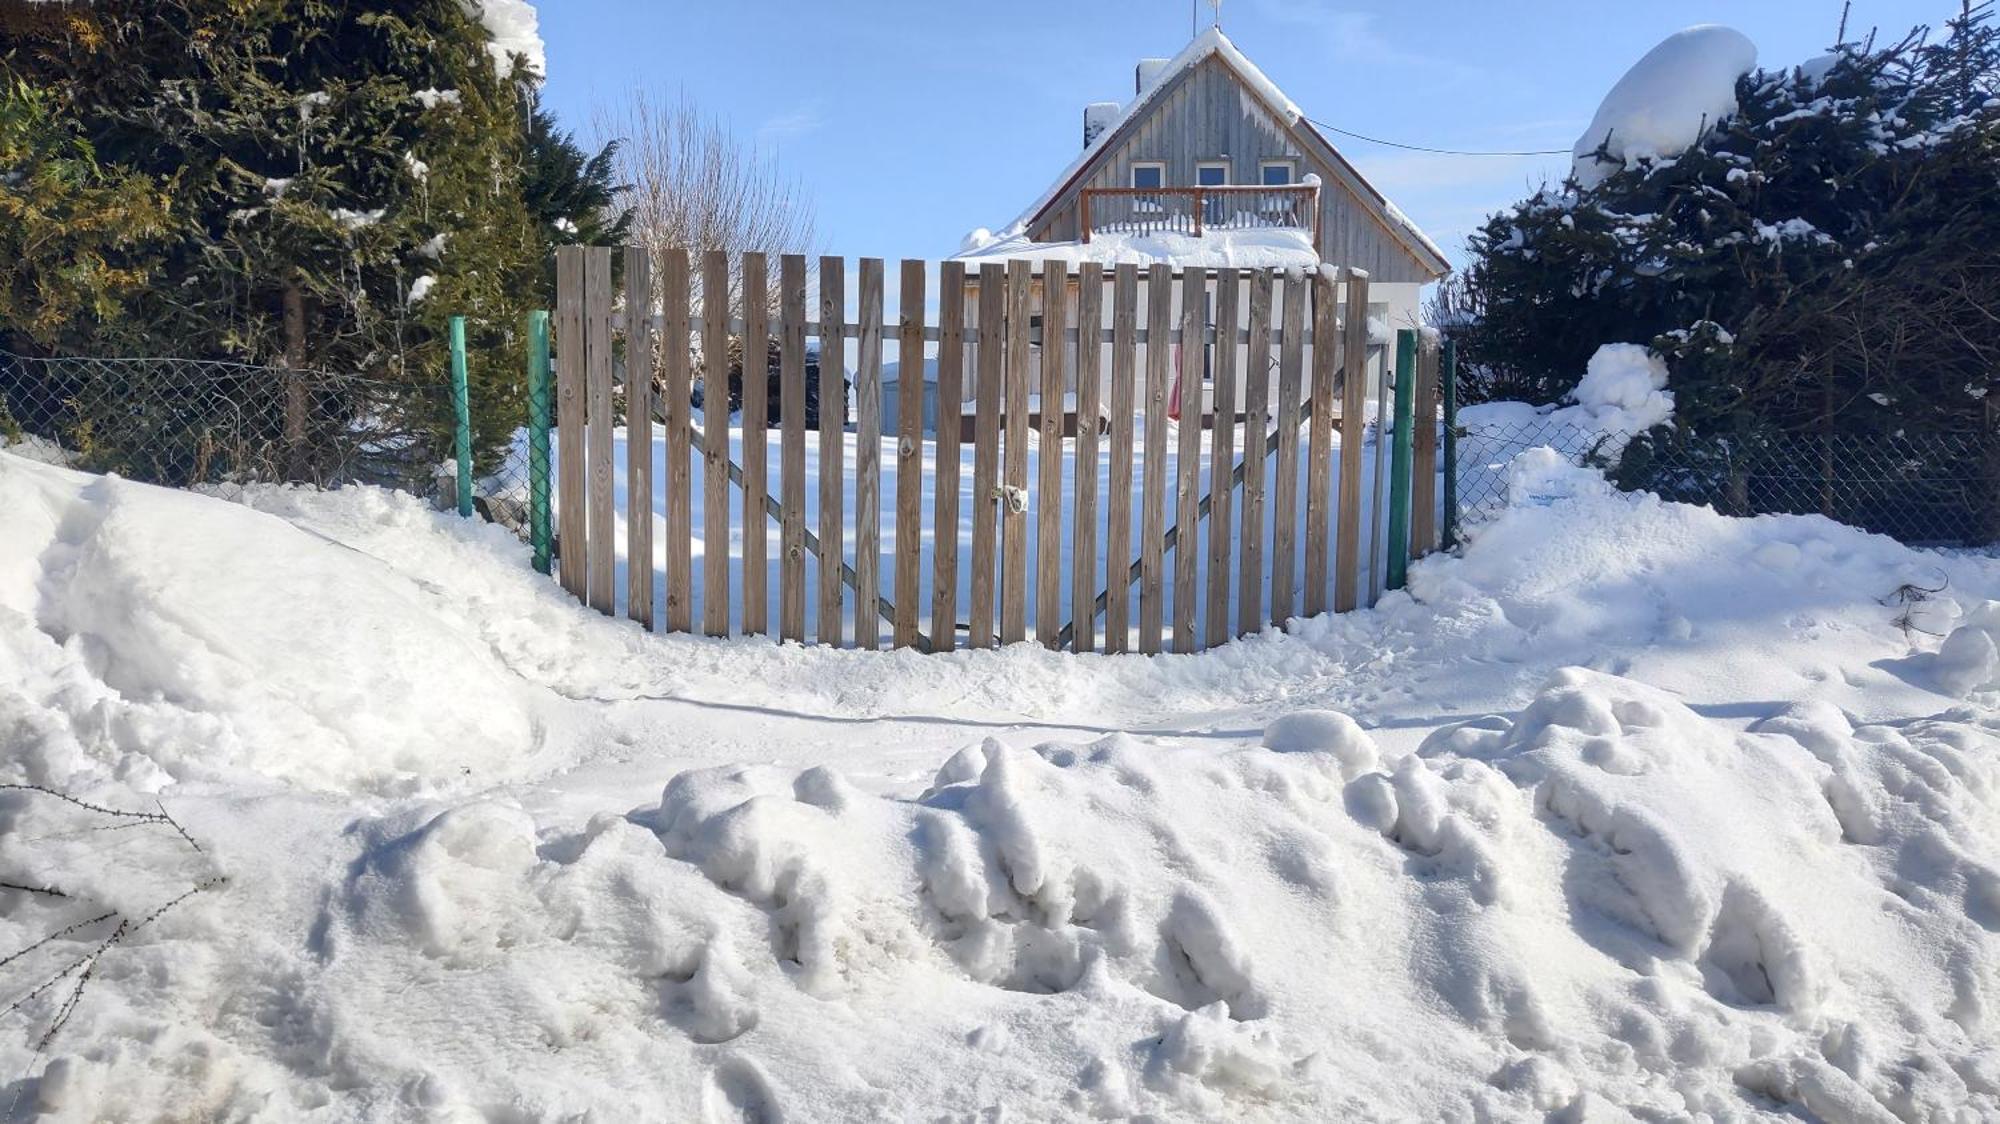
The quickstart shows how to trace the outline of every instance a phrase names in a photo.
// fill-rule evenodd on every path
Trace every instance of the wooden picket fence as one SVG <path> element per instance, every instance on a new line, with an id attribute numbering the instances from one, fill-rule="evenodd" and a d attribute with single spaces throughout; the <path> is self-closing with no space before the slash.
<path id="1" fill-rule="evenodd" d="M 816 572 L 812 640 L 838 646 L 915 648 L 934 652 L 1028 640 L 1073 651 L 1197 651 L 1295 616 L 1352 609 L 1368 596 L 1360 582 L 1368 276 L 1358 268 L 1295 272 L 1062 263 L 901 262 L 899 318 L 884 323 L 884 260 L 858 260 L 858 315 L 847 314 L 844 259 L 817 260 L 818 319 L 808 318 L 808 260 L 783 255 L 773 282 L 765 255 L 624 250 L 620 303 L 608 247 L 559 249 L 556 335 L 558 576 L 563 587 L 606 614 L 620 609 L 652 630 L 808 639 L 808 562 Z M 915 401 L 900 399 L 892 451 L 893 537 L 882 539 L 884 340 L 896 343 L 906 394 L 934 356 L 940 420 L 931 434 Z M 1180 345 L 1208 348 L 1215 425 L 1194 424 L 1205 395 L 1188 392 L 1190 418 L 1168 446 Z M 732 341 L 745 341 L 738 433 L 719 377 L 692 406 L 696 358 L 728 355 Z M 809 339 L 818 345 L 824 401 L 816 434 L 807 431 Z M 778 424 L 767 430 L 766 348 L 778 354 Z M 960 399 L 970 400 L 971 488 L 961 478 Z M 817 519 L 808 527 L 808 452 L 817 452 Z M 659 424 L 628 427 L 623 465 L 614 463 L 614 429 L 650 416 Z M 840 380 L 852 354 L 851 432 Z M 935 321 L 925 315 L 928 279 L 939 278 Z M 691 509 L 698 494 L 703 512 L 698 540 Z M 620 539 L 627 570 L 617 589 Z"/>

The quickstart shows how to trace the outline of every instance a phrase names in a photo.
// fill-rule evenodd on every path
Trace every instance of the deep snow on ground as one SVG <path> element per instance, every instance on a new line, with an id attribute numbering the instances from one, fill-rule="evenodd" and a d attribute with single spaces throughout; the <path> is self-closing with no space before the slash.
<path id="1" fill-rule="evenodd" d="M 1071 657 L 1025 647 L 940 657 L 647 636 L 568 603 L 503 531 L 443 517 L 389 492 L 256 489 L 226 499 L 174 493 L 0 455 L 0 780 L 38 782 L 115 809 L 166 809 L 203 850 L 156 822 L 125 827 L 36 793 L 0 792 L 0 882 L 61 888 L 69 898 L 0 889 L 0 956 L 109 909 L 136 919 L 215 874 L 228 877 L 104 951 L 61 1033 L 35 1048 L 70 989 L 54 986 L 0 1022 L 0 1109 L 17 1118 L 356 1120 L 1370 1119 L 1993 1118 L 2000 1103 L 2000 615 L 2000 560 L 1919 553 L 1815 518 L 1736 519 L 1615 491 L 1546 453 L 1516 463 L 1511 507 L 1456 558 L 1425 560 L 1376 610 L 1308 621 L 1199 656 Z M 9 1003 L 112 934 L 105 920 L 0 967 Z"/>

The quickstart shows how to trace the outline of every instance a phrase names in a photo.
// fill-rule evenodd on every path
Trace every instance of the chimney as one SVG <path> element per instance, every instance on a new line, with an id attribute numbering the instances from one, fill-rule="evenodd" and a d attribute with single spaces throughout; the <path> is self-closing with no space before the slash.
<path id="1" fill-rule="evenodd" d="M 1083 145 L 1086 150 L 1107 130 L 1116 119 L 1122 108 L 1121 104 L 1116 102 L 1098 102 L 1085 105 L 1083 116 Z"/>
<path id="2" fill-rule="evenodd" d="M 1144 58 L 1139 61 L 1135 69 L 1135 94 L 1143 94 L 1154 82 L 1172 60 L 1163 58 Z"/>

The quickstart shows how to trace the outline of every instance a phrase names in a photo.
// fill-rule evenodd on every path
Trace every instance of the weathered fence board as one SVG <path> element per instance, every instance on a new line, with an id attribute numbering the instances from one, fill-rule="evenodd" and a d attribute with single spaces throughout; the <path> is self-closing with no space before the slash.
<path id="1" fill-rule="evenodd" d="M 1101 369 L 1102 345 L 1098 337 L 1103 323 L 1103 279 L 1101 263 L 1085 262 L 1079 266 L 1077 318 L 1079 340 L 1076 362 L 1077 395 L 1071 576 L 1072 602 L 1080 601 L 1085 591 L 1097 588 L 1096 570 L 1097 522 L 1097 478 L 1101 399 Z M 1087 610 L 1079 612 L 1072 608 L 1072 650 L 1081 652 L 1095 649 L 1095 613 Z"/>
<path id="2" fill-rule="evenodd" d="M 780 374 L 781 441 L 780 494 L 782 507 L 780 597 L 781 639 L 804 640 L 805 600 L 805 507 L 806 481 L 804 440 L 806 416 L 806 269 L 803 255 L 785 255 L 781 257 L 780 306 L 781 327 Z"/>
<path id="3" fill-rule="evenodd" d="M 879 258 L 862 258 L 859 264 L 859 341 L 854 390 L 856 439 L 854 537 L 856 585 L 855 646 L 873 650 L 880 645 L 880 617 L 873 609 L 880 596 L 880 455 L 882 420 L 882 369 L 884 262 Z"/>
<path id="4" fill-rule="evenodd" d="M 556 306 L 557 360 L 557 426 L 560 457 L 557 467 L 558 487 L 558 574 L 561 587 L 581 600 L 587 598 L 587 514 L 585 497 L 586 459 L 574 452 L 584 447 L 587 379 L 583 322 L 584 291 L 583 246 L 567 246 L 557 249 L 558 297 Z"/>
<path id="5" fill-rule="evenodd" d="M 1199 534 L 1201 415 L 1203 398 L 1206 319 L 1206 272 L 1189 269 L 1183 273 L 1181 289 L 1181 344 L 1178 350 L 1176 485 L 1176 536 L 1173 593 L 1173 650 L 1184 653 L 1196 651 L 1196 581 L 1200 557 Z"/>
<path id="6" fill-rule="evenodd" d="M 1111 417 L 1118 420 L 1110 429 L 1109 456 L 1106 593 L 1104 651 L 1115 653 L 1127 651 L 1130 641 L 1129 583 L 1122 572 L 1132 553 L 1134 430 L 1131 420 L 1135 412 L 1138 273 L 1135 265 L 1123 262 L 1115 266 L 1111 396 Z M 1072 614 L 1080 617 L 1088 614 L 1080 611 Z"/>
<path id="7" fill-rule="evenodd" d="M 1038 477 L 1035 498 L 1036 530 L 1035 542 L 1036 640 L 1047 648 L 1057 648 L 1061 625 L 1062 492 L 1065 368 L 1068 291 L 1067 264 L 1059 259 L 1044 264 L 1043 344 L 1041 351 Z"/>
<path id="8" fill-rule="evenodd" d="M 1206 623 L 1203 645 L 1210 648 L 1228 640 L 1231 585 L 1232 499 L 1234 492 L 1228 478 L 1235 456 L 1238 350 L 1233 341 L 1218 344 L 1214 351 L 1214 418 L 1210 428 L 1210 494 L 1212 501 L 1208 531 Z M 1244 277 L 1240 270 L 1226 269 L 1217 273 L 1215 324 L 1232 336 L 1239 317 L 1239 296 Z"/>
<path id="9" fill-rule="evenodd" d="M 690 352 L 691 312 L 690 257 L 684 249 L 663 250 L 659 261 L 664 307 L 662 377 L 662 420 L 665 428 L 666 550 L 666 627 L 675 632 L 692 630 L 692 576 L 691 555 L 692 523 L 690 446 L 692 375 Z"/>
<path id="10" fill-rule="evenodd" d="M 1338 314 L 1337 287 L 1334 278 L 1323 270 L 1310 276 L 1313 331 L 1310 386 L 1311 414 L 1308 424 L 1304 598 L 1303 614 L 1314 617 L 1325 611 L 1329 577 L 1332 470 L 1332 444 L 1338 359 L 1336 319 Z"/>
<path id="11" fill-rule="evenodd" d="M 971 500 L 971 568 L 969 586 L 968 646 L 985 649 L 993 644 L 996 543 L 998 511 L 997 495 L 1000 468 L 999 425 L 1001 383 L 1005 369 L 1004 328 L 1006 315 L 1005 270 L 999 263 L 988 263 L 981 266 L 979 285 L 975 383 L 974 478 Z"/>
<path id="12" fill-rule="evenodd" d="M 1349 267 L 1342 272 L 1345 279 L 1345 320 L 1341 343 L 1341 440 L 1339 485 L 1336 512 L 1333 608 L 1336 612 L 1350 611 L 1357 606 L 1359 549 L 1361 536 L 1362 457 L 1365 421 L 1368 332 L 1367 318 L 1369 279 L 1367 272 Z"/>
<path id="13" fill-rule="evenodd" d="M 703 254 L 701 303 L 704 368 L 703 413 L 703 448 L 704 541 L 703 562 L 703 630 L 708 636 L 729 636 L 730 606 L 729 554 L 726 548 L 732 524 L 729 499 L 730 399 L 728 380 L 730 268 L 726 252 L 710 251 Z M 724 549 L 709 549 L 709 544 L 724 544 Z"/>
<path id="14" fill-rule="evenodd" d="M 843 258 L 821 257 L 819 272 L 820 305 L 818 406 L 819 516 L 817 567 L 819 593 L 816 638 L 819 643 L 840 646 L 844 632 L 843 587 L 840 568 L 844 560 L 844 469 L 846 394 L 844 370 L 845 279 Z"/>
<path id="15" fill-rule="evenodd" d="M 958 533 L 965 311 L 964 264 L 946 261 L 940 268 L 940 322 L 938 360 L 938 398 L 940 415 L 937 435 L 934 516 L 933 594 L 930 639 L 933 651 L 953 651 L 956 646 L 958 627 Z M 906 408 L 903 400 L 899 400 L 899 410 Z"/>
<path id="16" fill-rule="evenodd" d="M 588 398 L 585 446 L 587 461 L 588 604 L 606 614 L 614 612 L 616 594 L 614 584 L 616 539 L 613 476 L 611 309 L 611 261 L 609 248 L 593 248 L 586 253 L 584 331 Z"/>
<path id="17" fill-rule="evenodd" d="M 1271 578 L 1270 624 L 1282 626 L 1294 613 L 1299 456 L 1299 431 L 1306 323 L 1306 287 L 1302 275 L 1288 272 L 1284 280 L 1278 392 L 1276 410 L 1277 455 L 1273 475 L 1272 516 L 1274 524 L 1270 570 Z"/>
<path id="18" fill-rule="evenodd" d="M 1269 271 L 1257 270 L 1250 275 L 1248 298 L 1248 369 L 1245 374 L 1245 452 L 1240 540 L 1241 588 L 1236 631 L 1239 636 L 1261 631 L 1266 622 L 1263 608 L 1266 463 L 1263 457 L 1250 455 L 1256 443 L 1246 435 L 1269 432 L 1270 354 L 1270 329 L 1273 277 Z"/>
<path id="19" fill-rule="evenodd" d="M 1026 511 L 1031 351 L 1030 343 L 1033 288 L 1033 263 L 1019 259 L 1009 262 L 1007 272 L 1005 398 L 1002 485 L 1007 499 L 1000 504 L 1002 565 L 1000 642 L 1006 644 L 1025 640 L 1027 592 L 1028 520 Z"/>
<path id="20" fill-rule="evenodd" d="M 818 261 L 818 320 L 809 318 L 807 258 L 783 255 L 774 294 L 765 256 L 627 250 L 623 316 L 612 315 L 610 249 L 565 249 L 558 254 L 558 375 L 566 456 L 559 461 L 566 539 L 559 576 L 593 607 L 611 613 L 620 595 L 641 625 L 720 636 L 771 630 L 769 521 L 778 523 L 776 631 L 785 639 L 878 648 L 886 626 L 892 646 L 934 651 L 1032 639 L 1052 649 L 1125 651 L 1134 641 L 1142 652 L 1195 651 L 1300 614 L 1353 606 L 1359 599 L 1368 279 L 1362 272 L 1147 268 L 1032 260 L 983 264 L 976 280 L 957 262 L 939 269 L 938 322 L 926 323 L 929 263 L 904 260 L 892 295 L 883 259 L 859 259 L 853 321 L 846 316 L 846 262 L 829 256 Z M 1435 542 L 1436 350 L 1419 365 L 1414 551 Z M 894 330 L 900 366 L 890 494 L 883 492 L 884 332 Z M 622 355 L 626 417 L 613 412 L 614 353 Z M 883 575 L 882 519 L 894 517 L 892 574 Z M 697 626 L 692 550 L 698 535 L 703 555 Z M 927 393 L 925 351 L 936 341 L 935 397 Z M 624 451 L 614 464 L 613 426 L 629 418 Z M 619 551 L 628 565 L 622 589 L 611 588 Z M 970 455 L 970 500 L 961 489 L 961 458 Z M 700 418 L 693 417 L 697 356 L 702 377 Z M 664 451 L 656 447 L 652 417 L 665 424 Z"/>
<path id="21" fill-rule="evenodd" d="M 654 591 L 655 583 L 652 513 L 654 492 L 652 445 L 653 371 L 652 289 L 649 253 L 629 253 L 624 261 L 625 307 L 634 319 L 628 331 L 626 394 L 627 432 L 627 615 L 650 631 L 656 627 Z"/>
<path id="22" fill-rule="evenodd" d="M 1164 618 L 1165 497 L 1169 486 L 1165 463 L 1168 396 L 1172 370 L 1172 331 L 1173 292 L 1171 267 L 1155 263 L 1148 272 L 1148 340 L 1146 346 L 1146 387 L 1142 505 L 1140 593 L 1139 597 L 1140 651 L 1150 655 L 1160 651 Z"/>
<path id="23" fill-rule="evenodd" d="M 898 424 L 895 470 L 896 491 L 893 647 L 908 647 L 917 643 L 922 559 L 921 505 L 923 476 L 923 412 L 920 398 L 913 399 L 902 390 L 905 385 L 920 393 L 924 375 L 924 307 L 926 272 L 923 260 L 903 260 L 900 267 L 898 338 L 898 370 L 905 383 L 899 381 Z"/>
<path id="24" fill-rule="evenodd" d="M 763 502 L 768 496 L 768 439 L 765 421 L 769 415 L 769 348 L 767 259 L 763 253 L 744 253 L 741 263 L 742 347 L 742 417 L 747 420 L 742 433 L 743 461 L 742 592 L 742 629 L 748 635 L 768 633 L 768 522 Z"/>

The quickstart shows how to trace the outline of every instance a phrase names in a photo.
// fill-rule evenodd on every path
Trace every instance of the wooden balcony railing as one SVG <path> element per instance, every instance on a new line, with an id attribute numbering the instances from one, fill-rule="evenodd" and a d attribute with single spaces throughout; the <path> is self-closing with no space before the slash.
<path id="1" fill-rule="evenodd" d="M 1319 241 L 1320 209 L 1318 203 L 1319 185 L 1308 183 L 1276 186 L 1249 185 L 1142 188 L 1084 188 L 1081 193 L 1079 207 L 1080 240 L 1087 244 L 1095 233 L 1178 233 L 1198 237 L 1208 230 L 1285 228 L 1309 231 L 1316 247 Z"/>

